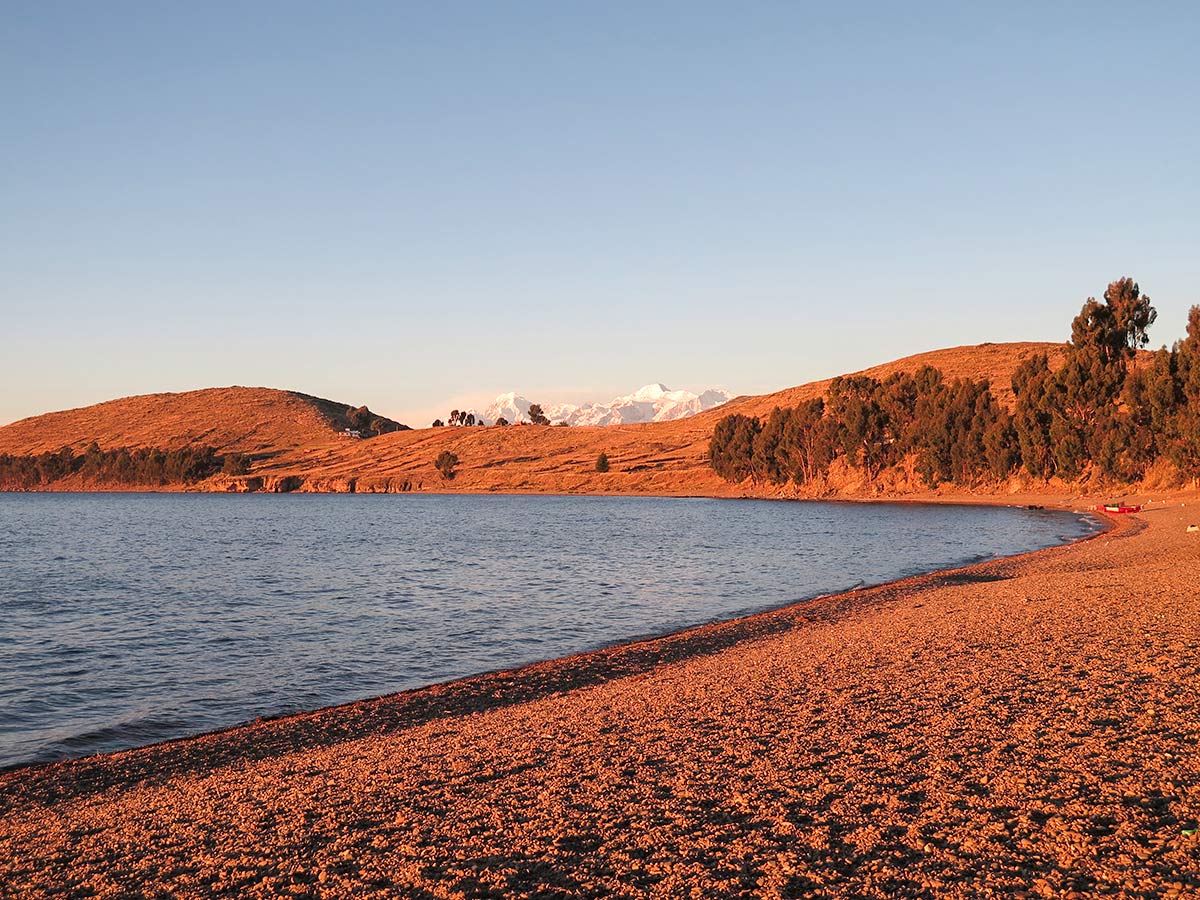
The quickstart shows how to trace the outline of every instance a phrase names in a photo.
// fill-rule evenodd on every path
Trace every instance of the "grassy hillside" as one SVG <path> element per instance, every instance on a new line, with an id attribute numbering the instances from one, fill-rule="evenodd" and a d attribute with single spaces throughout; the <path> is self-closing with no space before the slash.
<path id="1" fill-rule="evenodd" d="M 695 417 L 668 422 L 604 427 L 558 427 L 454 428 L 424 429 L 382 436 L 368 442 L 333 442 L 305 448 L 302 454 L 285 454 L 255 470 L 268 484 L 283 478 L 302 479 L 298 489 L 378 491 L 408 490 L 490 492 L 507 491 L 731 495 L 741 490 L 717 477 L 707 462 L 708 443 L 715 422 L 731 412 L 764 416 L 776 405 L 788 406 L 824 393 L 828 379 L 760 396 L 742 397 Z M 950 379 L 965 376 L 990 379 L 1001 402 L 1012 404 L 1011 375 L 1022 361 L 1037 352 L 1061 353 L 1061 344 L 1011 343 L 960 347 L 920 354 L 868 369 L 863 373 L 880 378 L 930 365 L 941 369 Z M 443 478 L 432 465 L 442 450 L 455 454 L 460 460 L 454 479 Z M 595 460 L 602 451 L 610 458 L 610 472 L 595 472 Z"/>
<path id="2" fill-rule="evenodd" d="M 221 453 L 277 454 L 311 443 L 328 441 L 350 425 L 349 406 L 295 392 L 265 388 L 227 387 L 176 393 L 149 394 L 119 399 L 83 408 L 50 413 L 22 420 L 0 428 L 0 453 L 26 455 L 58 450 L 64 447 L 81 449 L 94 442 L 104 449 L 123 447 L 151 447 L 173 449 L 189 446 L 211 446 Z"/>
<path id="3" fill-rule="evenodd" d="M 560 492 L 730 495 L 740 490 L 717 477 L 707 462 L 708 443 L 715 421 L 732 412 L 765 417 L 775 405 L 790 406 L 823 393 L 830 382 L 823 380 L 760 396 L 742 397 L 695 417 L 668 422 L 604 427 L 557 427 L 523 426 L 403 430 L 362 441 L 346 440 L 338 433 L 350 424 L 348 406 L 289 391 L 236 387 L 134 397 L 31 418 L 0 428 L 0 453 L 33 454 L 69 447 L 80 449 L 95 441 L 101 448 L 210 446 L 220 453 L 251 453 L 256 459 L 250 476 L 217 476 L 203 486 L 213 490 Z M 989 379 L 1000 402 L 1012 404 L 1011 373 L 1033 353 L 1061 354 L 1061 344 L 1013 343 L 959 347 L 919 354 L 867 369 L 863 373 L 879 378 L 931 364 L 951 379 L 963 376 Z M 454 478 L 445 478 L 434 468 L 434 460 L 445 450 L 460 458 Z M 610 472 L 598 473 L 594 464 L 602 451 L 610 458 Z"/>

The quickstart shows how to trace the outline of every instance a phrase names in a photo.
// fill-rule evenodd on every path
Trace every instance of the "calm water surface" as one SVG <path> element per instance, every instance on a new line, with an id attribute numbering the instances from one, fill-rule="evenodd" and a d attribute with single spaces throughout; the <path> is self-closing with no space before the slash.
<path id="1" fill-rule="evenodd" d="M 589 497 L 352 495 L 0 494 L 0 766 L 108 751 L 221 727 L 264 715 L 310 709 L 544 659 L 932 570 L 1062 543 L 1095 529 L 1095 521 L 1071 514 L 998 508 Z"/>

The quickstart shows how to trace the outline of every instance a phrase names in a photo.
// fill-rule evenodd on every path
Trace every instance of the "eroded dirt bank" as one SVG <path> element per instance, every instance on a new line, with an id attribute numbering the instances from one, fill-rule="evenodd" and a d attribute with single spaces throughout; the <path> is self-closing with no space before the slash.
<path id="1" fill-rule="evenodd" d="M 1200 508 L 1189 502 L 1122 518 L 1116 531 L 1071 547 L 866 591 L 658 640 L 148 749 L 0 776 L 0 896 L 605 897 L 1189 896 L 1200 886 L 1200 782 L 1200 535 L 1185 532 Z"/>

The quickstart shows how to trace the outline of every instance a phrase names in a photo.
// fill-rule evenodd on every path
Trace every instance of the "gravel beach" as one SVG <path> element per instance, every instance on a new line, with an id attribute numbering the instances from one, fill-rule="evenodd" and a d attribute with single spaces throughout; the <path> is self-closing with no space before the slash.
<path id="1" fill-rule="evenodd" d="M 148 748 L 0 775 L 0 895 L 4 897 L 815 897 L 1188 897 L 1200 889 L 1200 537 L 1185 527 L 1200 520 L 1200 505 L 1189 501 L 1114 518 L 1112 530 L 1078 544 L 839 596 L 650 641 Z"/>

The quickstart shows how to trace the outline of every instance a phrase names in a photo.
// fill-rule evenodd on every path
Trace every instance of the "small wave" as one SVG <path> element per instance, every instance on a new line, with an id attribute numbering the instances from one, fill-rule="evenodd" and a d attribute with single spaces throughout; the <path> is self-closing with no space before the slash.
<path id="1" fill-rule="evenodd" d="M 14 760 L 14 762 L 43 763 L 140 746 L 182 736 L 201 729 L 200 723 L 188 719 L 158 716 L 132 718 L 97 726 L 85 727 L 75 733 L 61 734 L 70 724 L 60 725 L 57 736 L 44 742 L 39 749 L 27 758 Z"/>
<path id="2" fill-rule="evenodd" d="M 0 728 L 0 760 L 46 760 L 132 747 L 303 707 L 372 696 L 538 659 L 548 659 L 909 576 L 1060 543 L 1102 528 L 1096 517 L 996 509 L 728 502 L 703 498 L 676 499 L 467 497 L 421 499 L 429 514 L 413 516 L 413 502 L 353 496 L 293 503 L 214 497 L 198 503 L 181 496 L 47 495 L 4 508 L 14 521 L 12 547 L 0 557 L 7 645 L 0 654 L 0 684 L 14 685 L 3 708 L 15 728 Z M 103 508 L 112 533 L 94 531 L 94 517 L 68 515 L 79 502 Z M 48 556 L 42 535 L 53 518 L 57 557 Z M 255 547 L 255 552 L 229 553 L 229 547 Z"/>

